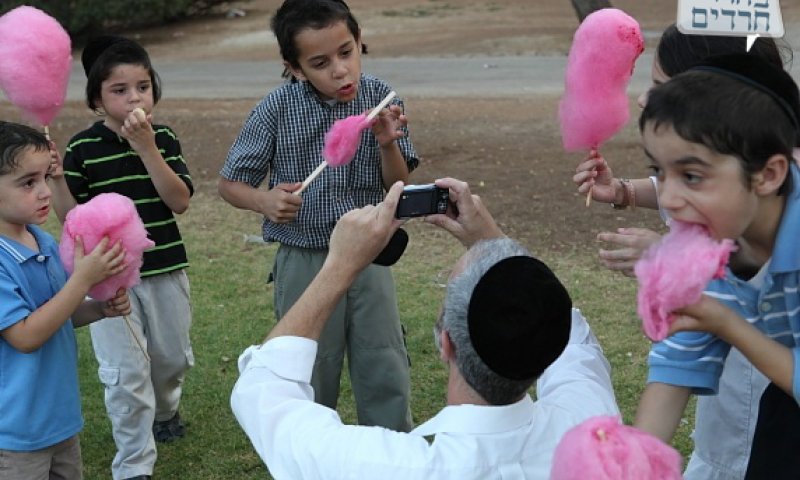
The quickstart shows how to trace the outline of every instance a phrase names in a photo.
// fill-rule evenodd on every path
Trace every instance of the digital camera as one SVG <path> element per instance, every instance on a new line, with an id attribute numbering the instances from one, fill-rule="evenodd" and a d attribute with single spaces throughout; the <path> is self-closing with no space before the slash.
<path id="1" fill-rule="evenodd" d="M 426 184 L 424 185 L 410 185 L 405 187 L 399 200 L 395 216 L 398 218 L 409 218 L 429 215 L 434 214 L 442 214 L 446 212 L 449 198 L 449 190 L 440 188 L 433 184 Z"/>

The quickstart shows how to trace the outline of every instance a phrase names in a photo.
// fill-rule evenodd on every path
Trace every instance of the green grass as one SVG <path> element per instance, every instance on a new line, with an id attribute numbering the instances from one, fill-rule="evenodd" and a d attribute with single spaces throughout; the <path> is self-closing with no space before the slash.
<path id="1" fill-rule="evenodd" d="M 154 474 L 157 479 L 264 479 L 267 472 L 230 412 L 229 395 L 238 375 L 236 362 L 239 354 L 248 345 L 260 342 L 274 323 L 271 287 L 264 282 L 277 246 L 243 242 L 244 235 L 259 235 L 261 222 L 257 215 L 240 211 L 225 204 L 205 184 L 194 197 L 191 210 L 179 219 L 192 264 L 189 270 L 194 317 L 192 339 L 196 363 L 186 380 L 180 413 L 187 423 L 187 436 L 178 442 L 158 446 L 158 459 Z M 615 391 L 626 422 L 632 421 L 646 374 L 646 359 L 649 343 L 643 336 L 635 313 L 635 282 L 607 272 L 597 265 L 593 247 L 565 254 L 547 251 L 527 245 L 556 271 L 593 327 L 612 365 Z M 411 240 L 406 253 L 393 270 L 412 363 L 412 407 L 416 423 L 424 422 L 444 406 L 446 371 L 438 360 L 432 338 L 432 325 L 437 315 L 450 267 L 464 250 L 456 241 L 443 232 L 420 222 L 406 224 Z M 85 424 L 81 437 L 86 480 L 110 478 L 110 465 L 115 449 L 103 402 L 103 390 L 98 380 L 88 329 L 79 329 L 79 368 Z M 346 422 L 355 422 L 354 406 L 348 380 L 344 374 L 339 412 Z M 673 444 L 685 455 L 692 449 L 688 435 L 693 419 L 689 413 Z M 59 227 L 52 221 L 45 226 L 56 235 Z"/>

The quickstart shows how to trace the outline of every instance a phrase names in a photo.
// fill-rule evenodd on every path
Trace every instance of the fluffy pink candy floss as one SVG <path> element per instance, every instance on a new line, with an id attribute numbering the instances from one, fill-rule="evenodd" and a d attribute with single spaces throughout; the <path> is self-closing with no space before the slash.
<path id="1" fill-rule="evenodd" d="M 635 19 L 618 9 L 606 8 L 594 12 L 586 17 L 575 32 L 567 63 L 564 94 L 559 105 L 559 116 L 563 147 L 568 151 L 586 150 L 598 147 L 621 129 L 629 119 L 629 105 L 626 89 L 631 77 L 636 59 L 644 51 L 644 43 L 640 28 Z"/>
<path id="2" fill-rule="evenodd" d="M 26 115 L 46 126 L 52 121 L 64 105 L 71 66 L 71 42 L 68 34 L 56 20 L 40 10 L 29 6 L 20 6 L 0 17 L 0 87 L 11 102 L 21 109 Z"/>
<path id="3" fill-rule="evenodd" d="M 352 116 L 336 121 L 325 135 L 324 144 L 322 155 L 327 164 L 332 167 L 339 167 L 347 164 L 353 159 L 359 144 L 362 131 L 370 126 L 371 122 L 367 120 L 367 114 L 361 114 Z"/>
<path id="4" fill-rule="evenodd" d="M 92 298 L 103 301 L 113 298 L 119 288 L 129 288 L 139 283 L 143 252 L 156 244 L 147 237 L 147 232 L 132 201 L 127 197 L 114 193 L 99 194 L 84 204 L 77 205 L 68 213 L 63 227 L 59 251 L 67 272 L 72 273 L 74 266 L 74 255 L 75 237 L 80 235 L 85 253 L 91 252 L 103 237 L 109 237 L 109 247 L 120 241 L 125 253 L 124 263 L 127 268 L 121 272 L 93 286 L 89 293 Z"/>
<path id="5" fill-rule="evenodd" d="M 734 242 L 728 238 L 718 242 L 711 238 L 704 227 L 696 224 L 689 224 L 672 220 L 670 232 L 658 243 L 646 250 L 635 266 L 635 273 L 639 283 L 637 311 L 643 323 L 643 330 L 651 340 L 660 341 L 666 338 L 669 328 L 675 317 L 673 311 L 700 301 L 703 290 L 712 279 L 723 277 L 730 254 L 735 248 Z"/>
<path id="6" fill-rule="evenodd" d="M 555 451 L 549 480 L 677 480 L 681 479 L 681 456 L 677 451 L 657 438 L 635 428 L 622 424 L 616 416 L 596 416 L 588 419 L 568 431 L 562 438 Z"/>

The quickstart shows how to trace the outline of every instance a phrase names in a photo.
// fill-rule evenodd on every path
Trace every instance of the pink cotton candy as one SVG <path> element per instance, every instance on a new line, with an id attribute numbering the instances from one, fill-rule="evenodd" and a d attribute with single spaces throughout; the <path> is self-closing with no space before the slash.
<path id="1" fill-rule="evenodd" d="M 354 157 L 359 144 L 362 131 L 370 126 L 371 122 L 366 120 L 367 116 L 366 114 L 352 116 L 336 121 L 331 128 L 325 135 L 323 152 L 322 155 L 327 164 L 332 167 L 338 167 L 348 164 Z"/>
<path id="2" fill-rule="evenodd" d="M 551 471 L 550 480 L 676 480 L 681 479 L 681 456 L 677 451 L 657 438 L 635 428 L 622 424 L 618 417 L 606 416 L 597 416 L 587 420 L 568 431 L 562 438 L 554 453 Z"/>
<path id="3" fill-rule="evenodd" d="M 127 268 L 122 272 L 95 285 L 88 293 L 92 298 L 103 301 L 112 298 L 120 288 L 129 288 L 139 283 L 143 252 L 155 245 L 147 236 L 147 232 L 133 202 L 127 197 L 114 193 L 107 193 L 96 196 L 84 204 L 78 205 L 68 212 L 63 228 L 59 251 L 67 272 L 72 273 L 74 266 L 74 255 L 75 237 L 80 235 L 86 255 L 106 236 L 109 237 L 109 248 L 119 240 L 125 252 L 124 262 Z"/>
<path id="4" fill-rule="evenodd" d="M 674 319 L 673 311 L 695 303 L 700 300 L 703 290 L 712 279 L 723 277 L 730 254 L 735 248 L 734 242 L 728 238 L 718 242 L 711 238 L 705 228 L 701 225 L 679 222 L 672 220 L 670 232 L 659 242 L 650 247 L 635 265 L 635 273 L 639 283 L 637 312 L 642 320 L 644 333 L 655 342 L 665 339 L 670 326 Z"/>
<path id="5" fill-rule="evenodd" d="M 32 7 L 20 6 L 0 17 L 0 87 L 11 102 L 21 109 L 26 115 L 46 126 L 52 121 L 64 105 L 71 66 L 71 42 L 68 34 L 56 20 L 40 10 Z"/>
<path id="6" fill-rule="evenodd" d="M 587 150 L 598 147 L 621 129 L 629 119 L 629 109 L 626 88 L 630 80 L 636 59 L 644 51 L 644 43 L 638 22 L 622 11 L 611 7 L 594 12 L 585 18 L 575 33 L 566 68 L 565 91 L 559 105 L 559 115 L 563 147 L 568 151 Z"/>

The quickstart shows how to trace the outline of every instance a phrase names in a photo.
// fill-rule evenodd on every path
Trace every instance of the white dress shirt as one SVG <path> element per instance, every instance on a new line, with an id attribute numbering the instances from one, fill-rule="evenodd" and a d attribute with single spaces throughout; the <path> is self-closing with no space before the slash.
<path id="1" fill-rule="evenodd" d="M 410 433 L 401 433 L 378 427 L 343 425 L 335 410 L 313 403 L 313 391 L 309 384 L 316 351 L 316 341 L 300 337 L 276 337 L 260 347 L 249 347 L 239 358 L 240 377 L 233 390 L 231 402 L 234 414 L 273 476 L 278 480 L 323 479 L 404 479 L 546 479 L 549 475 L 552 456 L 557 443 L 566 431 L 592 415 L 619 415 L 610 378 L 610 367 L 587 323 L 578 310 L 573 308 L 571 340 L 564 352 L 537 381 L 538 400 L 534 402 L 528 394 L 514 404 L 504 406 L 450 405 Z M 430 444 L 425 436 L 435 436 Z"/>

